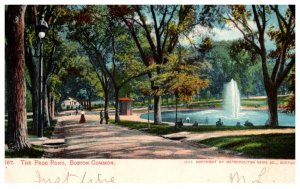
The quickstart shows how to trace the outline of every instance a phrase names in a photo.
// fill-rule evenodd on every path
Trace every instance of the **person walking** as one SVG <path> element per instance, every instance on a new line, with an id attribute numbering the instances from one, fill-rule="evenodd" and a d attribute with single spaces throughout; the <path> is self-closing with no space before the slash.
<path id="1" fill-rule="evenodd" d="M 103 122 L 104 117 L 103 112 L 103 110 L 101 110 L 100 113 L 100 124 L 104 123 Z"/>
<path id="2" fill-rule="evenodd" d="M 79 123 L 85 123 L 86 121 L 85 116 L 85 112 L 83 110 L 81 113 L 81 117 Z"/>
<path id="3" fill-rule="evenodd" d="M 109 117 L 108 112 L 109 111 L 105 111 L 105 116 L 104 114 L 106 124 L 108 124 Z"/>

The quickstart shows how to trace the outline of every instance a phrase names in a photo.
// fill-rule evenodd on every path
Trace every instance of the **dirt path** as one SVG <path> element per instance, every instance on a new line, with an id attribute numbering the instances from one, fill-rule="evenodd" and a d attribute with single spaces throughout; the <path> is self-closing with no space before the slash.
<path id="1" fill-rule="evenodd" d="M 246 158 L 228 151 L 223 151 L 213 147 L 209 147 L 198 143 L 198 141 L 204 140 L 210 138 L 239 135 L 253 135 L 279 133 L 295 133 L 295 129 L 290 128 L 282 129 L 272 129 L 264 130 L 260 129 L 254 130 L 230 131 L 219 131 L 203 133 L 184 132 L 180 132 L 162 136 L 157 136 L 138 130 L 133 130 L 112 124 L 106 125 L 99 125 L 99 115 L 95 112 L 86 112 L 85 119 L 86 117 L 87 122 L 83 124 L 79 124 L 80 117 L 79 113 L 77 116 L 74 112 L 67 112 L 61 117 L 59 117 L 60 126 L 56 127 L 55 141 L 64 141 L 65 145 L 59 148 L 53 147 L 49 147 L 44 157 L 49 158 L 95 158 L 140 159 L 180 159 L 207 158 L 205 159 L 216 158 L 220 159 L 225 158 Z M 136 116 L 132 116 L 132 118 L 136 118 Z"/>
<path id="2" fill-rule="evenodd" d="M 172 140 L 157 136 L 151 135 L 142 131 L 136 130 L 130 130 L 127 128 L 111 124 L 111 125 L 100 125 L 98 122 L 98 115 L 89 114 L 85 116 L 87 123 L 79 124 L 80 115 L 66 115 L 59 118 L 59 122 L 63 123 L 56 129 L 63 130 L 63 135 L 60 133 L 64 138 L 66 143 L 62 150 L 54 148 L 49 150 L 45 157 L 66 158 L 115 158 L 120 159 L 124 158 L 129 159 L 177 159 L 206 158 L 204 159 L 216 158 L 220 159 L 225 158 L 244 158 L 242 157 L 227 151 L 221 151 L 216 149 L 216 148 L 199 145 L 195 146 L 188 142 L 183 142 L 176 140 Z"/>

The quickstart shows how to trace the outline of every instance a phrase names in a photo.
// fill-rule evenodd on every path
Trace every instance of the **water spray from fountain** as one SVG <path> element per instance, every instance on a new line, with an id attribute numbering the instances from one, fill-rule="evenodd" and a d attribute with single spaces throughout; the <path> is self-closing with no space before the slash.
<path id="1" fill-rule="evenodd" d="M 235 80 L 231 79 L 232 80 L 228 83 L 224 85 L 224 96 L 223 107 L 226 114 L 231 116 L 235 118 L 238 118 L 238 116 L 240 109 L 240 95 L 239 90 L 237 84 Z"/>
<path id="2" fill-rule="evenodd" d="M 226 126 L 234 126 L 241 125 L 247 121 L 251 121 L 255 126 L 261 126 L 265 124 L 265 122 L 268 118 L 268 111 L 262 110 L 256 111 L 246 110 L 240 111 L 240 93 L 236 81 L 232 80 L 224 85 L 224 89 L 223 110 L 218 109 L 210 108 L 206 110 L 195 111 L 191 110 L 185 111 L 181 111 L 177 112 L 179 119 L 186 119 L 188 116 L 190 124 L 196 122 L 200 124 L 215 124 L 219 119 Z M 280 121 L 282 126 L 295 126 L 295 115 L 286 114 L 284 113 L 278 112 L 278 115 L 281 120 Z M 162 120 L 166 122 L 173 122 L 175 115 L 175 111 L 166 111 L 162 113 Z M 142 119 L 147 119 L 149 113 L 140 115 Z M 154 116 L 151 112 L 151 120 L 153 120 Z"/>

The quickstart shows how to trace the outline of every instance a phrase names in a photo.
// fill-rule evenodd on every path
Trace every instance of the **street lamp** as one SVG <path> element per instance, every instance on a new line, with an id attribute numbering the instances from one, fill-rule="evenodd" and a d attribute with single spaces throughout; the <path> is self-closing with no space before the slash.
<path id="1" fill-rule="evenodd" d="M 40 81 L 39 82 L 39 104 L 39 113 L 38 117 L 39 121 L 38 133 L 38 137 L 43 137 L 44 118 L 43 111 L 44 105 L 43 94 L 43 39 L 46 35 L 46 33 L 48 29 L 48 25 L 44 18 L 45 16 L 46 15 L 42 15 L 42 19 L 40 21 L 39 28 L 38 26 L 39 31 L 38 35 L 40 44 L 40 51 L 39 60 L 40 64 L 39 77 Z"/>

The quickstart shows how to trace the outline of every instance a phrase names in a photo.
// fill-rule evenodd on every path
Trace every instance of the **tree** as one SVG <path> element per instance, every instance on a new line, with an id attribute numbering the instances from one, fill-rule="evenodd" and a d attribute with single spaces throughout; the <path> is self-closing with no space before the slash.
<path id="1" fill-rule="evenodd" d="M 67 10 L 66 6 L 62 6 L 30 5 L 28 9 L 26 16 L 26 21 L 27 25 L 26 30 L 25 46 L 26 52 L 26 64 L 29 75 L 30 80 L 27 80 L 27 85 L 31 92 L 32 97 L 33 117 L 33 125 L 37 132 L 39 127 L 43 126 L 44 127 L 50 126 L 50 119 L 54 119 L 52 115 L 48 113 L 54 111 L 50 111 L 50 107 L 55 107 L 51 103 L 53 104 L 54 102 L 50 92 L 50 79 L 53 72 L 58 65 L 58 63 L 55 59 L 56 49 L 60 45 L 62 40 L 59 34 L 63 30 L 64 21 L 67 17 Z M 44 96 L 42 97 L 39 96 L 39 86 L 40 80 L 39 75 L 40 65 L 39 61 L 40 51 L 40 41 L 37 35 L 39 31 L 39 27 L 41 15 L 45 14 L 45 20 L 51 27 L 47 33 L 47 37 L 43 39 L 44 49 L 44 65 L 42 69 L 44 74 L 43 81 L 43 91 Z M 38 119 L 39 98 L 43 98 L 44 102 L 43 113 L 44 123 L 38 123 L 39 117 Z"/>
<path id="2" fill-rule="evenodd" d="M 24 30 L 25 26 L 24 17 L 26 9 L 26 6 L 21 6 L 11 5 L 7 7 L 6 16 L 6 26 L 7 52 L 6 61 L 8 72 L 7 78 L 9 82 L 8 85 L 8 91 L 9 95 L 8 100 L 8 135 L 6 135 L 9 148 L 14 149 L 18 151 L 27 149 L 30 147 L 30 143 L 28 142 L 27 129 L 27 122 L 25 93 L 26 89 L 25 80 L 25 59 L 24 36 Z"/>
<path id="3" fill-rule="evenodd" d="M 79 44 L 69 41 L 65 41 L 57 48 L 57 52 L 54 58 L 57 65 L 54 70 L 50 78 L 50 90 L 55 98 L 57 99 L 56 107 L 60 107 L 61 102 L 69 97 L 74 98 L 78 100 L 89 100 L 89 105 L 92 98 L 94 98 L 98 91 L 103 90 L 99 86 L 98 80 L 96 75 L 90 63 L 89 64 L 89 59 L 82 51 Z"/>
<path id="4" fill-rule="evenodd" d="M 245 6 L 230 6 L 230 12 L 223 18 L 233 24 L 244 36 L 244 47 L 248 50 L 258 54 L 259 55 L 262 69 L 269 110 L 269 116 L 268 125 L 272 127 L 278 126 L 277 99 L 278 90 L 285 78 L 287 78 L 295 63 L 295 21 L 294 6 L 286 7 L 275 5 L 271 6 L 260 5 L 262 6 L 252 5 L 251 7 L 251 11 Z M 267 49 L 267 37 L 273 42 L 275 47 L 271 50 Z M 250 26 L 250 19 L 254 19 L 255 27 Z M 269 20 L 273 18 L 278 23 L 272 24 Z M 272 62 L 272 69 L 269 65 L 268 62 Z"/>
<path id="5" fill-rule="evenodd" d="M 133 79 L 145 74 L 149 71 L 145 69 L 138 69 L 142 67 L 139 62 L 130 60 L 131 61 L 125 61 L 118 57 L 118 51 L 122 49 L 126 49 L 126 40 L 130 41 L 127 37 L 123 35 L 124 31 L 123 27 L 113 22 L 107 15 L 106 7 L 98 7 L 88 6 L 83 8 L 77 13 L 76 17 L 79 18 L 76 22 L 69 26 L 71 32 L 70 32 L 68 37 L 78 42 L 83 48 L 89 57 L 90 61 L 98 75 L 100 82 L 104 84 L 103 80 L 100 76 L 105 76 L 105 78 L 109 78 L 110 83 L 114 89 L 115 109 L 115 121 L 117 124 L 120 120 L 119 115 L 119 95 L 122 88 Z M 108 95 L 105 95 L 106 99 L 108 99 Z"/>
<path id="6" fill-rule="evenodd" d="M 161 65 L 168 64 L 168 55 L 173 52 L 174 49 L 179 40 L 180 35 L 187 33 L 193 28 L 195 19 L 195 6 L 180 6 L 162 5 L 156 6 L 152 5 L 148 6 L 116 6 L 109 6 L 110 15 L 122 21 L 126 26 L 133 39 L 140 54 L 141 59 L 146 67 L 156 65 L 155 72 L 149 72 L 148 75 L 151 85 L 151 90 L 153 90 L 154 98 L 154 123 L 161 123 L 161 97 L 157 91 L 162 87 L 158 85 L 152 80 L 153 76 L 163 74 L 163 70 L 159 69 Z M 142 36 L 146 37 L 145 41 Z"/>
<path id="7" fill-rule="evenodd" d="M 205 77 L 201 76 L 201 66 L 202 62 L 199 62 L 197 58 L 191 56 L 190 52 L 186 49 L 183 49 L 180 45 L 169 57 L 169 64 L 160 68 L 164 70 L 164 73 L 156 76 L 153 79 L 159 80 L 155 82 L 159 82 L 162 87 L 164 91 L 161 93 L 170 93 L 175 95 L 176 101 L 176 124 L 177 122 L 177 108 L 178 98 L 185 102 L 191 102 L 192 98 L 198 91 L 203 89 L 208 86 L 209 82 Z"/>
<path id="8" fill-rule="evenodd" d="M 224 83 L 234 79 L 238 84 L 241 94 L 246 96 L 255 94 L 260 95 L 265 95 L 264 91 L 262 73 L 259 64 L 257 64 L 257 58 L 253 60 L 251 55 L 248 51 L 244 50 L 240 50 L 239 41 L 238 40 L 234 41 L 212 41 L 212 47 L 203 57 L 203 63 L 200 65 L 201 67 L 202 76 L 206 76 L 209 81 L 210 81 L 210 85 L 205 89 L 199 92 L 199 96 L 204 97 L 213 96 L 219 98 L 222 96 Z"/>
<path id="9" fill-rule="evenodd" d="M 187 49 L 183 49 L 180 45 L 176 50 L 176 51 L 169 55 L 168 60 L 169 58 L 169 64 L 161 67 L 164 71 L 164 74 L 157 75 L 157 76 L 152 78 L 162 86 L 163 91 L 159 90 L 163 94 L 167 92 L 171 92 L 177 96 L 182 100 L 186 102 L 191 102 L 192 98 L 200 89 L 204 89 L 208 86 L 209 82 L 205 77 L 201 76 L 201 66 L 202 62 L 199 62 L 197 58 L 191 56 Z"/>

